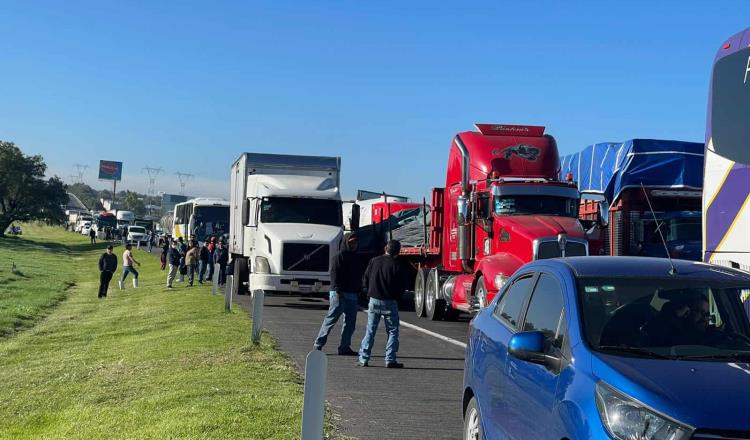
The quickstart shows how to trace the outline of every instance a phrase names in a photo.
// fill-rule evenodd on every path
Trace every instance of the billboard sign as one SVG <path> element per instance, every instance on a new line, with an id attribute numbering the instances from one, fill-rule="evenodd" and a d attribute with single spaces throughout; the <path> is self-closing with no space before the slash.
<path id="1" fill-rule="evenodd" d="M 111 180 L 120 181 L 122 174 L 122 162 L 100 160 L 99 173 L 99 179 L 106 180 Z"/>

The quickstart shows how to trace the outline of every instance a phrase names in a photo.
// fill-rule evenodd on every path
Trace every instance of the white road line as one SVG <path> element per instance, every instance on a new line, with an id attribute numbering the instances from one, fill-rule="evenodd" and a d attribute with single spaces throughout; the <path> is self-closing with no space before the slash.
<path id="1" fill-rule="evenodd" d="M 404 326 L 436 338 L 463 348 L 466 348 L 466 344 L 457 340 L 451 338 L 429 330 L 423 328 L 418 326 L 404 321 L 400 321 L 400 325 Z"/>

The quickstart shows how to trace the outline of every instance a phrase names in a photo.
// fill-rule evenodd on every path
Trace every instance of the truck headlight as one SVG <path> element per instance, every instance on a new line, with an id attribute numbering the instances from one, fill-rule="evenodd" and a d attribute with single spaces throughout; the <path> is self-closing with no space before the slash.
<path id="1" fill-rule="evenodd" d="M 496 289 L 499 290 L 503 287 L 508 278 L 507 276 L 500 274 L 499 274 L 495 276 L 494 281 Z"/>
<path id="2" fill-rule="evenodd" d="M 599 381 L 596 386 L 596 403 L 603 425 L 612 437 L 619 440 L 678 440 L 687 439 L 692 433 L 691 429 L 656 413 L 648 407 L 621 393 L 605 383 Z"/>
<path id="3" fill-rule="evenodd" d="M 256 256 L 255 259 L 255 273 L 267 274 L 270 273 L 270 266 L 268 261 L 266 257 Z"/>

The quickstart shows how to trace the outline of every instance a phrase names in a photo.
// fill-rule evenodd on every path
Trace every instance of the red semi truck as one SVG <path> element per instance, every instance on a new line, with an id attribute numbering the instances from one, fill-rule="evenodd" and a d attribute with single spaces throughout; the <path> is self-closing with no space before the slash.
<path id="1" fill-rule="evenodd" d="M 545 127 L 490 124 L 476 124 L 477 131 L 463 132 L 456 135 L 450 147 L 445 188 L 433 188 L 431 205 L 423 210 L 424 222 L 420 244 L 403 246 L 401 253 L 416 269 L 414 288 L 416 313 L 433 320 L 455 318 L 459 311 L 471 312 L 489 303 L 510 276 L 522 265 L 532 260 L 565 256 L 588 255 L 588 244 L 578 217 L 580 195 L 575 183 L 559 180 L 560 160 L 555 139 L 544 132 Z"/>

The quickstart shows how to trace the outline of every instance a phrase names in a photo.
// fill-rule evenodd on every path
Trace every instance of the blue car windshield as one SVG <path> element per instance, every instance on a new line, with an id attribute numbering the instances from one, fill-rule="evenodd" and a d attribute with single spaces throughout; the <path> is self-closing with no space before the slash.
<path id="1" fill-rule="evenodd" d="M 750 360 L 750 325 L 742 304 L 750 295 L 750 285 L 708 284 L 704 281 L 695 279 L 591 278 L 579 278 L 579 290 L 584 336 L 589 346 L 598 351 L 657 358 L 690 358 L 711 360 L 734 359 L 739 358 Z"/>

